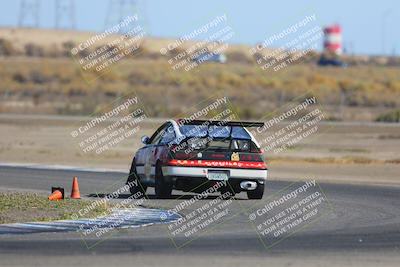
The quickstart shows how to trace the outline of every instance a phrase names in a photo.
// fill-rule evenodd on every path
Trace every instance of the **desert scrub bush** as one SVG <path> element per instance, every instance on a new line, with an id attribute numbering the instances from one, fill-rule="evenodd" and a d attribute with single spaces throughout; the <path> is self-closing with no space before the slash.
<path id="1" fill-rule="evenodd" d="M 24 46 L 25 54 L 25 55 L 31 57 L 43 57 L 45 53 L 44 54 L 44 49 L 40 46 L 37 45 L 33 43 L 29 43 Z"/>
<path id="2" fill-rule="evenodd" d="M 17 52 L 13 45 L 10 41 L 3 38 L 0 38 L 0 56 L 11 56 L 16 54 Z"/>
<path id="3" fill-rule="evenodd" d="M 398 109 L 379 115 L 376 119 L 376 121 L 381 122 L 391 122 L 396 123 L 400 122 L 400 109 Z"/>
<path id="4" fill-rule="evenodd" d="M 29 81 L 29 78 L 25 73 L 21 72 L 17 72 L 12 75 L 12 79 L 17 82 L 20 83 L 25 83 Z"/>
<path id="5" fill-rule="evenodd" d="M 30 79 L 33 83 L 40 84 L 44 84 L 49 82 L 53 80 L 51 76 L 48 76 L 43 73 L 43 72 L 35 70 L 33 70 L 30 74 Z"/>
<path id="6" fill-rule="evenodd" d="M 33 70 L 28 73 L 24 72 L 17 72 L 12 75 L 12 79 L 17 82 L 20 83 L 26 83 L 31 82 L 35 84 L 46 84 L 58 78 L 55 77 L 57 76 L 46 75 L 43 71 L 39 70 Z"/>
<path id="7" fill-rule="evenodd" d="M 76 45 L 73 41 L 67 41 L 63 43 L 62 44 L 62 56 L 63 56 L 67 57 L 72 56 L 71 51 Z"/>
<path id="8" fill-rule="evenodd" d="M 350 67 L 346 69 L 334 68 L 322 68 L 301 64 L 293 65 L 281 71 L 273 72 L 266 72 L 256 65 L 236 63 L 226 64 L 217 64 L 211 63 L 203 64 L 191 71 L 173 70 L 165 59 L 151 60 L 138 57 L 134 59 L 123 60 L 112 66 L 111 72 L 100 78 L 98 72 L 83 71 L 73 59 L 63 57 L 51 58 L 44 57 L 39 60 L 28 57 L 22 57 L 17 60 L 5 57 L 0 60 L 0 92 L 18 92 L 23 95 L 32 91 L 39 91 L 49 95 L 63 95 L 67 97 L 64 101 L 70 101 L 72 97 L 83 101 L 96 99 L 97 94 L 108 97 L 114 97 L 131 89 L 139 92 L 149 102 L 147 106 L 156 110 L 149 115 L 160 116 L 175 115 L 185 106 L 190 106 L 222 90 L 239 109 L 240 117 L 259 117 L 266 113 L 270 108 L 277 108 L 305 93 L 311 91 L 317 96 L 319 104 L 337 106 L 376 107 L 380 110 L 372 114 L 373 121 L 380 112 L 400 108 L 400 77 L 398 68 L 390 67 Z M 67 113 L 76 111 L 75 107 L 67 107 L 62 112 Z"/>
<path id="9" fill-rule="evenodd" d="M 231 62 L 240 63 L 250 64 L 255 63 L 254 59 L 250 57 L 243 52 L 239 51 L 230 51 L 232 52 L 227 52 L 226 55 L 227 58 L 229 63 Z"/>
<path id="10" fill-rule="evenodd" d="M 231 88 L 229 87 L 239 88 L 243 85 L 241 77 L 236 74 L 232 72 L 227 71 L 223 71 L 217 74 L 217 80 L 219 84 L 219 87 L 224 88 Z"/>

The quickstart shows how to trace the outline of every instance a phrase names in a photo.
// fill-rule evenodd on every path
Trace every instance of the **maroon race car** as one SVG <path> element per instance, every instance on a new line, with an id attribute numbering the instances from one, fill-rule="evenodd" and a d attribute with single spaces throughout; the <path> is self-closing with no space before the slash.
<path id="1" fill-rule="evenodd" d="M 127 184 L 138 184 L 130 187 L 131 193 L 146 192 L 147 187 L 155 187 L 156 198 L 169 198 L 173 189 L 199 193 L 219 182 L 226 181 L 226 185 L 218 189 L 221 193 L 229 192 L 232 196 L 245 190 L 249 199 L 261 199 L 263 195 L 267 173 L 267 169 L 260 146 L 246 127 L 262 127 L 264 123 L 254 122 L 232 122 L 201 120 L 186 121 L 182 120 L 169 120 L 159 127 L 151 137 L 143 136 L 141 141 L 146 145 L 137 151 L 133 158 Z M 131 183 L 136 180 L 139 183 Z"/>

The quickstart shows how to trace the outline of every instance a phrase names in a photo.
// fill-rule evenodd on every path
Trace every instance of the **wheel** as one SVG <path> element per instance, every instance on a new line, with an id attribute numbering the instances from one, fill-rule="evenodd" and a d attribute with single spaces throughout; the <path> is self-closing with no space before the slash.
<path id="1" fill-rule="evenodd" d="M 262 199 L 264 192 L 265 185 L 263 184 L 258 184 L 256 189 L 255 189 L 251 191 L 247 191 L 247 195 L 249 199 Z"/>
<path id="2" fill-rule="evenodd" d="M 139 192 L 140 192 L 143 194 L 143 198 L 146 192 L 147 188 L 148 187 L 142 184 L 141 184 L 140 180 L 137 175 L 136 170 L 136 168 L 135 159 L 133 159 L 126 184 L 130 183 L 128 182 L 138 181 L 137 186 L 134 185 L 130 186 L 130 193 L 133 195 Z"/>
<path id="3" fill-rule="evenodd" d="M 155 186 L 155 191 L 156 197 L 162 199 L 171 198 L 171 195 L 173 187 L 172 184 L 166 181 L 164 175 L 163 177 L 162 169 L 160 164 L 156 164 Z"/>

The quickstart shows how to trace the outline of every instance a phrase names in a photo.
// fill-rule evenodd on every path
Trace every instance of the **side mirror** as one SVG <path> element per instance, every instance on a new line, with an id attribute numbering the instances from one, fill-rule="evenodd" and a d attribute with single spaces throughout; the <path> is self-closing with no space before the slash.
<path id="1" fill-rule="evenodd" d="M 147 145 L 148 143 L 149 145 L 150 138 L 147 136 L 142 136 L 141 141 L 142 143 Z"/>

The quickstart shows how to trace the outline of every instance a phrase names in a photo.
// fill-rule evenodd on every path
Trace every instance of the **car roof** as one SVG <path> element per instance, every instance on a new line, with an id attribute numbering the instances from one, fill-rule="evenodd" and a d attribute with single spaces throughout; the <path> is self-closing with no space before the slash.
<path id="1" fill-rule="evenodd" d="M 234 121 L 214 120 L 196 120 L 180 119 L 176 119 L 175 122 L 179 125 L 184 125 L 182 124 L 189 125 L 200 125 L 204 124 L 211 125 L 229 126 L 250 127 L 260 127 L 264 126 L 264 122 L 258 122 L 252 121 L 254 122 L 248 121 Z"/>

